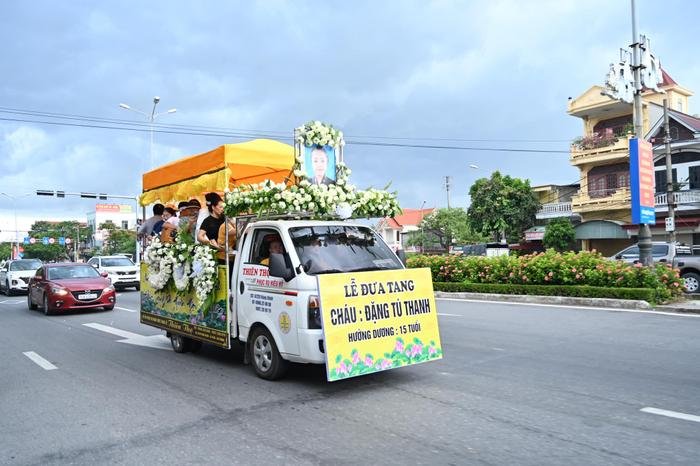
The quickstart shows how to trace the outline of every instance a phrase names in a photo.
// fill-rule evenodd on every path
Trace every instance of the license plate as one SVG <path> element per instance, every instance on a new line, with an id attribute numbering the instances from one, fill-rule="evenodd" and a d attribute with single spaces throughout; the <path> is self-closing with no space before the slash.
<path id="1" fill-rule="evenodd" d="M 91 299 L 95 299 L 97 298 L 97 294 L 95 293 L 83 293 L 85 294 L 80 294 L 78 295 L 78 299 L 85 300 Z"/>

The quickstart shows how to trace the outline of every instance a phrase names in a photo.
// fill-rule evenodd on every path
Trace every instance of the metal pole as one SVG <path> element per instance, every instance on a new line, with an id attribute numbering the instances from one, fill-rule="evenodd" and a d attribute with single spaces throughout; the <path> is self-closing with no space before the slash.
<path id="1" fill-rule="evenodd" d="M 447 208 L 450 209 L 450 176 L 446 176 L 445 179 L 445 185 L 447 196 Z"/>
<path id="2" fill-rule="evenodd" d="M 79 249 L 78 251 L 79 245 L 79 241 L 80 237 L 79 232 L 80 223 L 78 220 L 76 228 L 76 240 L 74 250 L 74 261 L 78 263 L 79 255 Z"/>
<path id="3" fill-rule="evenodd" d="M 15 234 L 15 246 L 14 259 L 17 259 L 19 254 L 18 232 L 17 213 L 16 206 L 13 210 L 14 210 L 14 214 Z M 8 290 L 8 294 L 9 296 L 9 292 Z"/>
<path id="4" fill-rule="evenodd" d="M 667 196 L 668 218 L 670 218 L 671 224 L 673 228 L 669 233 L 669 242 L 674 243 L 676 240 L 675 225 L 675 216 L 674 207 L 675 203 L 673 198 L 674 192 L 672 166 L 671 141 L 668 108 L 668 103 L 667 99 L 663 99 L 664 111 L 664 130 L 666 173 L 666 188 Z"/>
<path id="5" fill-rule="evenodd" d="M 633 67 L 634 85 L 634 102 L 633 100 L 635 137 L 639 140 L 643 140 L 643 128 L 642 105 L 641 87 L 640 70 L 640 45 L 637 30 L 637 24 L 635 0 L 631 0 L 632 26 Z M 645 266 L 650 266 L 653 264 L 651 251 L 652 247 L 651 234 L 650 227 L 646 224 L 640 224 L 638 228 L 638 235 L 639 257 L 641 264 Z"/>

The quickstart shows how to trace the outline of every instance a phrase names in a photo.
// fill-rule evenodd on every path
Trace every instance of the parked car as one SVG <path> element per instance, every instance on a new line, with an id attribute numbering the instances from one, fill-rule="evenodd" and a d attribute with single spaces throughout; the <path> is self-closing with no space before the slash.
<path id="1" fill-rule="evenodd" d="M 684 281 L 685 286 L 687 293 L 696 293 L 700 292 L 700 255 L 693 254 L 695 255 L 677 255 L 673 261 L 673 267 L 679 270 L 681 277 Z"/>
<path id="2" fill-rule="evenodd" d="M 134 287 L 137 291 L 140 290 L 140 273 L 138 267 L 128 258 L 121 254 L 106 256 L 96 256 L 90 259 L 87 263 L 93 266 L 100 272 L 107 273 L 109 278 L 116 289 L 120 291 L 125 288 Z"/>
<path id="3" fill-rule="evenodd" d="M 6 261 L 0 268 L 0 290 L 9 297 L 17 292 L 27 292 L 29 280 L 35 273 L 38 268 L 42 266 L 42 261 L 38 259 L 19 259 Z"/>
<path id="4" fill-rule="evenodd" d="M 29 309 L 35 310 L 39 305 L 46 315 L 73 309 L 86 309 L 103 308 L 107 310 L 112 310 L 116 302 L 116 295 L 114 287 L 104 273 L 100 274 L 94 267 L 81 263 L 56 263 L 44 265 L 38 269 L 30 281 L 27 301 Z"/>
<path id="5" fill-rule="evenodd" d="M 691 255 L 692 251 L 691 247 L 674 243 L 662 242 L 652 242 L 652 257 L 654 262 L 672 263 L 676 255 Z M 638 244 L 636 244 L 626 248 L 612 256 L 610 259 L 617 260 L 621 260 L 628 263 L 635 263 L 639 261 L 639 248 Z"/>

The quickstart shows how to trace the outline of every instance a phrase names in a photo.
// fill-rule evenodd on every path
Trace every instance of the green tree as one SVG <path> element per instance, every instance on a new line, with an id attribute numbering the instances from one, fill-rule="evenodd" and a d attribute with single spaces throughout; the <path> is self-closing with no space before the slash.
<path id="1" fill-rule="evenodd" d="M 523 231 L 534 225 L 535 215 L 540 205 L 530 186 L 529 181 L 502 175 L 497 171 L 492 174 L 490 179 L 484 178 L 478 180 L 470 187 L 471 204 L 468 210 L 469 222 L 474 231 L 491 237 L 497 242 L 504 234 L 508 241 L 514 242 L 520 239 Z"/>
<path id="2" fill-rule="evenodd" d="M 109 221 L 100 225 L 99 228 L 109 231 L 109 236 L 106 240 L 102 248 L 102 253 L 106 254 L 125 253 L 133 253 L 136 246 L 136 232 L 117 228 L 115 224 Z"/>
<path id="3" fill-rule="evenodd" d="M 2 242 L 4 243 L 0 243 L 0 261 L 2 260 L 9 259 L 11 255 L 12 251 L 12 243 L 10 242 Z"/>
<path id="4" fill-rule="evenodd" d="M 73 253 L 78 230 L 79 228 L 80 240 L 81 244 L 92 232 L 87 226 L 82 225 L 76 221 L 51 222 L 47 221 L 37 221 L 32 226 L 28 234 L 28 236 L 37 240 L 35 244 L 24 245 L 25 252 L 24 258 L 37 258 L 43 261 L 57 261 L 73 259 Z M 59 237 L 71 238 L 71 244 L 67 245 L 59 245 Z M 43 237 L 54 238 L 54 244 L 44 245 L 42 241 Z"/>
<path id="5" fill-rule="evenodd" d="M 408 241 L 409 245 L 425 245 L 426 249 L 437 247 L 442 250 L 448 251 L 450 246 L 454 243 L 469 243 L 483 241 L 483 236 L 472 231 L 469 225 L 467 212 L 463 209 L 459 208 L 448 208 L 444 209 L 437 209 L 425 217 L 420 225 L 422 231 L 413 233 Z"/>
<path id="6" fill-rule="evenodd" d="M 568 218 L 554 218 L 546 226 L 543 242 L 544 248 L 551 248 L 561 252 L 571 250 L 574 244 L 575 238 L 575 231 L 572 224 Z"/>

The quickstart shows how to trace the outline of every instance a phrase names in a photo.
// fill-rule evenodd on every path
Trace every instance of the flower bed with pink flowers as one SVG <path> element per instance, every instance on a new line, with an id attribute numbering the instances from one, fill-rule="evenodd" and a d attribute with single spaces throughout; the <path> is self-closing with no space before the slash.
<path id="1" fill-rule="evenodd" d="M 655 302 L 663 302 L 683 293 L 683 283 L 677 271 L 664 264 L 659 264 L 649 268 L 606 259 L 597 252 L 559 253 L 549 249 L 547 252 L 517 257 L 513 256 L 488 257 L 480 256 L 429 256 L 419 255 L 408 258 L 408 266 L 412 268 L 427 267 L 431 269 L 433 281 L 436 289 L 441 289 L 441 283 L 487 284 L 510 285 L 514 286 L 494 288 L 491 292 L 512 293 L 517 288 L 517 294 L 537 294 L 538 287 L 533 287 L 532 293 L 527 292 L 525 285 L 556 285 L 559 295 L 574 296 L 585 296 L 579 287 L 596 287 L 596 291 L 590 291 L 597 297 L 606 297 L 615 298 L 629 296 L 622 299 L 642 299 Z M 449 285 L 450 291 L 467 291 L 454 289 L 455 285 Z M 630 292 L 619 293 L 618 289 L 626 289 Z M 568 292 L 567 287 L 577 287 Z M 475 291 L 474 285 L 468 290 Z M 608 293 L 600 289 L 610 289 Z M 637 288 L 639 292 L 630 291 Z"/>

